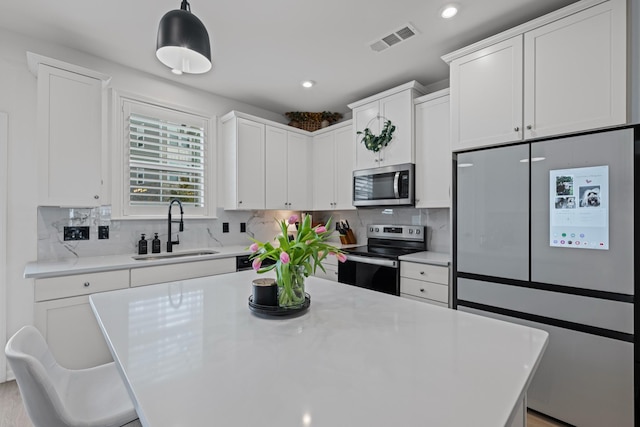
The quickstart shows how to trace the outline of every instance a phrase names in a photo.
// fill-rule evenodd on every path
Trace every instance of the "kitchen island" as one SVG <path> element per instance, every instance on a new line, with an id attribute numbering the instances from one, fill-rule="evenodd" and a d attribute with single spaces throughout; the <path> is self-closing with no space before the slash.
<path id="1" fill-rule="evenodd" d="M 263 318 L 248 310 L 252 279 L 259 277 L 253 270 L 91 295 L 91 305 L 144 426 L 328 426 L 332 427 L 421 426 L 524 426 L 524 401 L 527 389 L 547 345 L 547 332 L 421 303 L 313 277 L 307 278 L 307 291 L 311 297 L 311 309 L 295 318 Z"/>

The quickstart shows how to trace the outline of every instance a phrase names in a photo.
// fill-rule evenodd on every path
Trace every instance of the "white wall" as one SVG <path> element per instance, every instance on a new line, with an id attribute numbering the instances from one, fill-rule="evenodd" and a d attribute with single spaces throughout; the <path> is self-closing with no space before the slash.
<path id="1" fill-rule="evenodd" d="M 23 271 L 26 263 L 37 259 L 37 173 L 35 169 L 36 151 L 36 77 L 27 69 L 26 50 L 90 69 L 112 76 L 111 87 L 155 99 L 189 107 L 218 117 L 234 109 L 280 122 L 287 122 L 284 116 L 233 100 L 203 92 L 143 73 L 97 57 L 0 29 L 0 110 L 9 113 L 8 160 L 8 195 L 7 216 L 8 220 L 7 245 L 7 337 L 11 335 L 24 325 L 33 323 L 33 280 L 23 279 Z M 5 343 L 0 342 L 3 349 Z"/>

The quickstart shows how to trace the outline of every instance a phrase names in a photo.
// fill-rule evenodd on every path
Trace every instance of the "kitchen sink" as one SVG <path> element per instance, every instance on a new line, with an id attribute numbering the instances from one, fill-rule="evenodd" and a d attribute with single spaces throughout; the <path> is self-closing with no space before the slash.
<path id="1" fill-rule="evenodd" d="M 169 259 L 187 257 L 195 257 L 216 254 L 219 252 L 212 250 L 198 250 L 196 251 L 189 251 L 172 253 L 156 254 L 142 255 L 132 256 L 133 259 L 141 261 L 154 260 Z"/>

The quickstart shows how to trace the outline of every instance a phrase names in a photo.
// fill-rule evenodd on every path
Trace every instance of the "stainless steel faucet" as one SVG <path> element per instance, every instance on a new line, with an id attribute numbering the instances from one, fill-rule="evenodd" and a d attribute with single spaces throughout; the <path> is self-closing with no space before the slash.
<path id="1" fill-rule="evenodd" d="M 179 244 L 179 235 L 177 235 L 177 240 L 173 241 L 172 238 L 172 223 L 179 223 L 179 232 L 182 232 L 184 230 L 183 215 L 183 210 L 182 203 L 177 199 L 172 199 L 169 204 L 168 217 L 168 233 L 167 248 L 167 252 L 172 252 L 173 246 Z M 172 220 L 171 210 L 174 203 L 178 203 L 180 210 L 180 220 Z"/>

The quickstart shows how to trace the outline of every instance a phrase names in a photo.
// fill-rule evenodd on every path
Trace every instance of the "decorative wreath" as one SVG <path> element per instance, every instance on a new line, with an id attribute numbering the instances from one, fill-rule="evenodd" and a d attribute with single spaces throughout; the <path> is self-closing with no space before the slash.
<path id="1" fill-rule="evenodd" d="M 396 126 L 392 124 L 391 120 L 386 120 L 382 129 L 380 135 L 374 135 L 367 126 L 363 131 L 357 131 L 358 135 L 363 135 L 361 142 L 364 144 L 367 149 L 373 152 L 378 152 L 385 147 L 391 142 Z"/>

